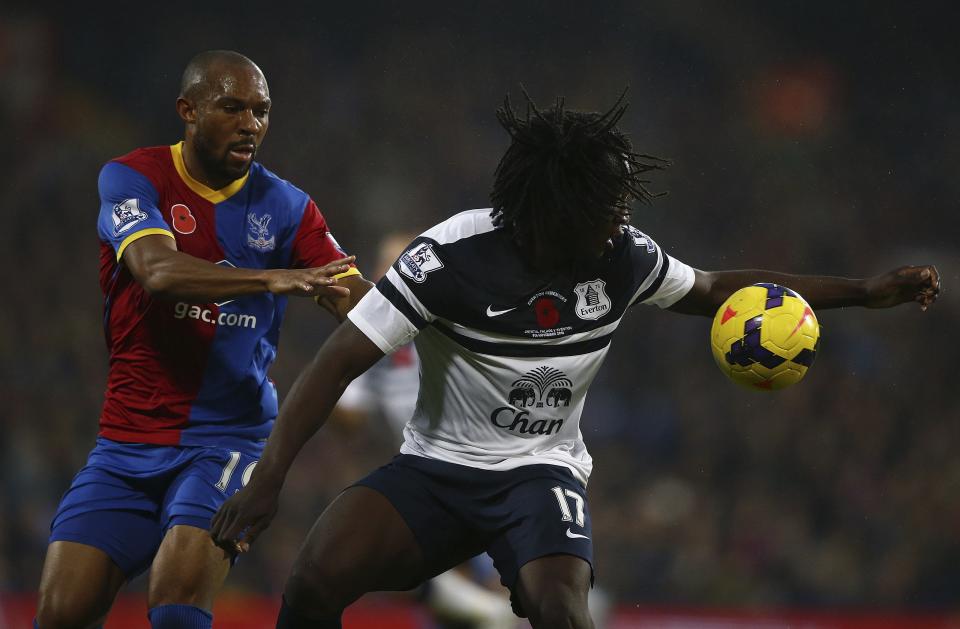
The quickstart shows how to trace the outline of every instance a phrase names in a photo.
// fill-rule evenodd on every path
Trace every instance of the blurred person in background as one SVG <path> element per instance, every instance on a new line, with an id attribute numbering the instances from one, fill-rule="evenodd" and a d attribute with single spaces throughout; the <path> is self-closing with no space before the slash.
<path id="1" fill-rule="evenodd" d="M 585 491 L 592 465 L 578 421 L 588 388 L 608 351 L 612 335 L 630 306 L 646 302 L 675 312 L 711 316 L 734 290 L 760 281 L 792 286 L 815 308 L 854 306 L 884 308 L 915 300 L 926 309 L 939 295 L 939 275 L 933 266 L 904 267 L 864 280 L 750 270 L 703 272 L 668 255 L 650 238 L 629 224 L 632 200 L 650 200 L 643 174 L 663 167 L 663 161 L 636 153 L 617 125 L 625 110 L 622 99 L 604 114 L 568 111 L 561 101 L 542 111 L 528 98 L 525 116 L 518 116 L 508 101 L 497 115 L 512 141 L 496 169 L 491 208 L 461 212 L 418 236 L 328 340 L 294 385 L 250 483 L 220 507 L 210 531 L 218 543 L 246 551 L 275 515 L 287 471 L 302 446 L 322 425 L 351 380 L 415 337 L 421 364 L 421 393 L 414 417 L 406 424 L 401 455 L 343 492 L 317 520 L 299 554 L 285 589 L 277 627 L 340 628 L 342 611 L 367 591 L 407 589 L 483 550 L 492 556 L 518 615 L 529 616 L 533 627 L 593 627 L 586 599 L 593 580 L 593 536 Z"/>
<path id="2" fill-rule="evenodd" d="M 35 625 L 42 629 L 101 626 L 122 584 L 149 568 L 148 616 L 154 629 L 211 627 L 213 600 L 228 573 L 233 557 L 213 544 L 206 530 L 219 504 L 248 481 L 278 411 L 277 393 L 267 373 L 275 357 L 287 295 L 312 296 L 339 320 L 370 286 L 333 238 L 320 211 L 308 195 L 254 161 L 268 127 L 271 103 L 265 75 L 249 58 L 232 51 L 206 51 L 192 58 L 184 72 L 176 109 L 185 124 L 184 141 L 174 145 L 138 149 L 105 165 L 100 174 L 100 277 L 104 298 L 104 330 L 110 355 L 110 367 L 96 446 L 62 499 L 53 521 L 41 580 Z"/>

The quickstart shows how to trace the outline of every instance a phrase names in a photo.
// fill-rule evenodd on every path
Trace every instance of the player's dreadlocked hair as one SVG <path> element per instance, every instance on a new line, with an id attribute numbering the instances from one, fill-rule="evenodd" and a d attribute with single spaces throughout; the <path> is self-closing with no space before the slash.
<path id="1" fill-rule="evenodd" d="M 522 247 L 531 247 L 556 261 L 570 257 L 578 235 L 617 214 L 625 212 L 633 200 L 645 202 L 656 196 L 645 187 L 644 172 L 666 168 L 667 160 L 634 152 L 630 140 L 616 127 L 627 107 L 625 90 L 606 113 L 572 111 L 564 109 L 564 99 L 558 98 L 554 106 L 541 111 L 524 90 L 527 105 L 525 117 L 518 116 L 507 95 L 503 107 L 496 111 L 498 120 L 511 136 L 511 144 L 496 168 L 491 198 L 493 209 L 491 215 L 495 225 L 510 230 L 515 241 Z"/>

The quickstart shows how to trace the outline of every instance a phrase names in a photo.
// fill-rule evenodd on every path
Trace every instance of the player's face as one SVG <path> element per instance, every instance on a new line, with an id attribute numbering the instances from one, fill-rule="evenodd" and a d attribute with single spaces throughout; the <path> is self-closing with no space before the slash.
<path id="1" fill-rule="evenodd" d="M 206 98 L 198 106 L 193 138 L 193 144 L 196 154 L 210 180 L 226 184 L 245 175 L 251 166 L 268 127 L 271 102 L 266 80 L 255 67 L 241 66 L 226 69 L 220 73 Z"/>
<path id="2" fill-rule="evenodd" d="M 630 210 L 617 208 L 614 212 L 609 214 L 597 224 L 591 227 L 577 228 L 576 230 L 564 229 L 561 233 L 557 233 L 555 239 L 551 239 L 547 255 L 552 261 L 546 264 L 551 265 L 557 264 L 563 265 L 571 261 L 597 260 L 613 249 L 623 236 L 623 226 L 630 223 Z"/>
<path id="3" fill-rule="evenodd" d="M 615 213 L 604 219 L 593 228 L 585 232 L 582 242 L 582 248 L 592 256 L 599 257 L 613 249 L 616 243 L 623 236 L 623 226 L 629 224 L 631 214 L 629 208 L 618 208 Z"/>

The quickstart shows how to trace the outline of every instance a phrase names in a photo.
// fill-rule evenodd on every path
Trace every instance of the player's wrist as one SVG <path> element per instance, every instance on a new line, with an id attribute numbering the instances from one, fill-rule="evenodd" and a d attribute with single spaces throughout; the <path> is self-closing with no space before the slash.
<path id="1" fill-rule="evenodd" d="M 264 292 L 277 293 L 278 291 L 278 285 L 277 281 L 280 270 L 276 269 L 266 269 L 256 273 L 255 278 Z"/>
<path id="2" fill-rule="evenodd" d="M 869 308 L 873 308 L 882 307 L 887 292 L 884 287 L 884 275 L 879 275 L 859 280 L 855 280 L 858 293 L 858 303 L 863 306 Z"/>
<path id="3" fill-rule="evenodd" d="M 273 465 L 268 461 L 261 459 L 254 471 L 249 482 L 249 486 L 253 486 L 259 489 L 277 492 L 281 490 L 285 480 L 286 472 L 281 466 Z"/>

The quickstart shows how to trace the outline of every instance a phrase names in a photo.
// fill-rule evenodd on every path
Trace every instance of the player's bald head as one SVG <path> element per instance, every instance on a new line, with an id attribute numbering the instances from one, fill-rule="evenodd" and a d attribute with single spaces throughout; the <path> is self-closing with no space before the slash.
<path id="1" fill-rule="evenodd" d="M 194 100 L 203 99 L 222 87 L 221 83 L 238 72 L 253 72 L 266 88 L 266 80 L 260 68 L 249 58 L 237 52 L 228 50 L 210 50 L 199 53 L 189 61 L 184 71 L 181 82 L 180 97 Z"/>

